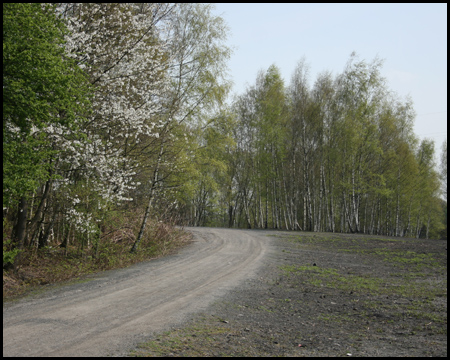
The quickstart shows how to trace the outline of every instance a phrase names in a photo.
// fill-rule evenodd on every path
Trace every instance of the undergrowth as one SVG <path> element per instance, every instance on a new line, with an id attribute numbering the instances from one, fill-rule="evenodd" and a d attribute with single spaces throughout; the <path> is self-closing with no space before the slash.
<path id="1" fill-rule="evenodd" d="M 139 215 L 132 219 L 128 219 L 115 215 L 110 220 L 98 242 L 92 241 L 82 247 L 70 245 L 64 248 L 57 243 L 39 249 L 33 248 L 27 248 L 22 251 L 19 266 L 15 269 L 3 270 L 3 300 L 11 300 L 35 290 L 39 289 L 48 284 L 56 284 L 72 280 L 77 280 L 87 275 L 102 271 L 126 267 L 136 263 L 161 257 L 170 253 L 190 242 L 190 235 L 171 224 L 155 220 L 149 220 L 143 237 L 136 253 L 129 252 L 137 236 L 140 224 L 136 219 L 143 219 Z"/>

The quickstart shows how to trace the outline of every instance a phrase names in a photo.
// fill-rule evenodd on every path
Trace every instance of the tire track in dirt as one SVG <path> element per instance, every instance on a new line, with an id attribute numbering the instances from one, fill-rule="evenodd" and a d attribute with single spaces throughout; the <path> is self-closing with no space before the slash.
<path id="1" fill-rule="evenodd" d="M 124 355 L 140 341 L 152 334 L 180 324 L 191 314 L 206 308 L 210 303 L 255 274 L 269 248 L 270 239 L 257 232 L 227 229 L 201 228 L 187 228 L 193 233 L 195 242 L 176 254 L 169 257 L 135 265 L 129 268 L 101 273 L 88 283 L 67 286 L 4 306 L 3 311 L 3 356 L 91 356 Z"/>

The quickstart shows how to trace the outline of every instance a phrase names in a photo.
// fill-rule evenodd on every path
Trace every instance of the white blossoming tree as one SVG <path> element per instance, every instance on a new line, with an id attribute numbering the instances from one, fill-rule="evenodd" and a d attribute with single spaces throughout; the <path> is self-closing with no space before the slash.
<path id="1" fill-rule="evenodd" d="M 168 59 L 158 35 L 169 15 L 173 6 L 157 4 L 59 4 L 55 12 L 65 21 L 70 32 L 66 37 L 65 56 L 72 57 L 87 75 L 93 89 L 92 110 L 87 120 L 80 125 L 83 137 L 77 136 L 68 129 L 48 126 L 45 130 L 61 150 L 57 170 L 60 176 L 57 186 L 60 206 L 59 210 L 78 232 L 88 234 L 98 232 L 98 223 L 109 206 L 129 199 L 126 193 L 135 186 L 133 179 L 137 165 L 130 153 L 134 143 L 138 143 L 141 136 L 158 137 L 153 120 L 162 110 L 161 95 L 167 86 L 166 68 Z"/>
<path id="2" fill-rule="evenodd" d="M 38 181 L 27 190 L 32 192 L 31 209 L 25 236 L 29 243 L 44 245 L 54 226 L 58 227 L 58 237 L 63 246 L 67 246 L 70 231 L 78 233 L 82 241 L 100 239 L 100 223 L 104 221 L 111 209 L 136 198 L 132 203 L 141 208 L 147 205 L 135 250 L 140 240 L 157 190 L 179 187 L 189 165 L 189 158 L 186 154 L 190 128 L 202 125 L 199 121 L 225 97 L 228 86 L 224 78 L 225 62 L 229 55 L 229 49 L 223 45 L 226 29 L 221 19 L 211 15 L 211 5 L 198 4 L 62 4 L 52 8 L 58 19 L 63 21 L 68 30 L 59 47 L 64 52 L 59 55 L 74 62 L 82 80 L 91 87 L 90 107 L 77 100 L 76 118 L 69 126 L 64 121 L 48 122 L 38 127 L 32 127 L 33 138 L 45 137 L 47 143 L 31 151 L 39 152 L 53 150 L 47 161 L 50 175 Z M 75 112 L 69 108 L 61 107 L 55 117 L 64 119 Z M 15 131 L 14 124 L 10 124 L 11 134 Z"/>

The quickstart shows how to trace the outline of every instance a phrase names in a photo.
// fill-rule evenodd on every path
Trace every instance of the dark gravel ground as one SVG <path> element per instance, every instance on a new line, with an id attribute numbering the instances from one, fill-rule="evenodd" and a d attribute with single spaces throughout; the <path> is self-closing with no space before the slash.
<path id="1" fill-rule="evenodd" d="M 271 238 L 273 250 L 267 258 L 257 277 L 229 293 L 202 313 L 194 316 L 183 326 L 154 336 L 129 355 L 132 356 L 442 356 L 447 357 L 447 241 L 397 238 L 341 234 L 288 232 L 266 232 Z"/>

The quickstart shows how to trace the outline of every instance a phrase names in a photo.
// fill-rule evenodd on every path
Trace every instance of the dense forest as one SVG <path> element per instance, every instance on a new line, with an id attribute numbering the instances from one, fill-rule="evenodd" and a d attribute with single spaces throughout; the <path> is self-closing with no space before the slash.
<path id="1" fill-rule="evenodd" d="M 3 4 L 3 267 L 17 263 L 22 251 L 53 246 L 78 252 L 89 251 L 97 257 L 115 243 L 126 240 L 132 253 L 136 253 L 149 228 L 166 224 L 343 232 L 430 238 L 446 237 L 447 220 L 446 185 L 446 142 L 440 164 L 436 164 L 434 143 L 428 139 L 419 142 L 413 131 L 414 111 L 411 99 L 403 100 L 390 91 L 381 73 L 382 63 L 379 59 L 368 62 L 352 54 L 342 73 L 335 76 L 323 71 L 310 86 L 306 61 L 300 61 L 287 86 L 275 65 L 259 73 L 253 86 L 227 103 L 232 85 L 227 77 L 227 63 L 232 50 L 225 45 L 228 30 L 222 18 L 213 15 L 211 4 L 22 4 Z"/>

